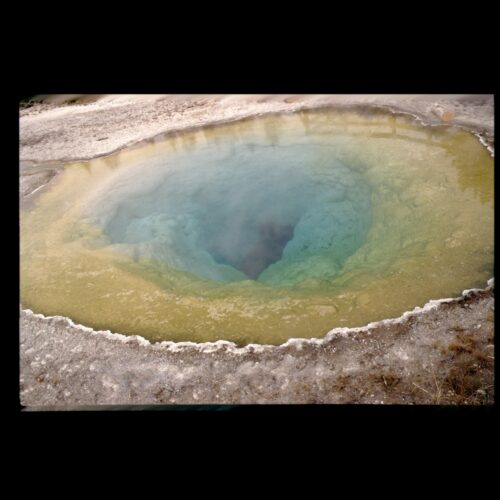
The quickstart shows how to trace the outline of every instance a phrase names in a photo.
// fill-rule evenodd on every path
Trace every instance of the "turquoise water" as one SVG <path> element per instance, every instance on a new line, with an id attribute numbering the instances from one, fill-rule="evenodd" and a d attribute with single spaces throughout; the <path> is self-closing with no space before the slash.
<path id="1" fill-rule="evenodd" d="M 333 278 L 345 261 L 365 240 L 371 222 L 370 187 L 360 171 L 336 158 L 331 145 L 290 145 L 280 148 L 258 145 L 245 147 L 235 152 L 233 143 L 228 140 L 214 148 L 203 148 L 190 154 L 142 164 L 140 186 L 125 181 L 113 189 L 113 194 L 100 201 L 90 221 L 101 226 L 113 244 L 120 244 L 136 259 L 153 259 L 177 270 L 190 272 L 200 277 L 225 282 L 253 279 L 278 285 L 299 283 L 308 278 Z"/>

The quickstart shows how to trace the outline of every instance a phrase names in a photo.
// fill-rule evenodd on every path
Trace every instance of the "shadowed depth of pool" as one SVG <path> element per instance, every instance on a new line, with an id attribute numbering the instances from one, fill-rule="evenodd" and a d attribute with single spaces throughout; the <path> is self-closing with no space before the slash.
<path id="1" fill-rule="evenodd" d="M 337 326 L 360 326 L 369 322 L 397 316 L 432 299 L 459 295 L 464 288 L 483 287 L 493 273 L 493 160 L 475 136 L 451 127 L 422 127 L 410 119 L 381 113 L 365 114 L 343 111 L 318 111 L 284 115 L 273 115 L 159 138 L 144 145 L 89 162 L 69 164 L 32 205 L 21 212 L 21 305 L 46 315 L 63 315 L 87 326 L 127 334 L 139 334 L 151 340 L 204 341 L 227 339 L 242 345 L 250 342 L 278 344 L 292 337 L 320 337 Z"/>

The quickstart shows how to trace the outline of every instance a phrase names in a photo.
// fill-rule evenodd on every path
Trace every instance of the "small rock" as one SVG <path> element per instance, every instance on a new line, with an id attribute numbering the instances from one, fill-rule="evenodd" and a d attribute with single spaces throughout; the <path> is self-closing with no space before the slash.
<path id="1" fill-rule="evenodd" d="M 481 395 L 484 396 L 486 396 L 486 391 L 485 391 L 482 389 L 478 389 L 476 392 Z"/>
<path id="2" fill-rule="evenodd" d="M 447 121 L 445 122 L 451 121 L 454 119 L 455 115 L 452 111 L 448 111 L 444 109 L 442 105 L 435 104 L 432 110 L 433 113 L 437 116 L 443 121 Z"/>

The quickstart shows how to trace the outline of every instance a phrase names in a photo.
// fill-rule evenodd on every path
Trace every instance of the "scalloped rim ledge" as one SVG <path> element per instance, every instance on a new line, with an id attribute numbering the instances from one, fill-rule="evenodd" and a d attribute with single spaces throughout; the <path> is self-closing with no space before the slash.
<path id="1" fill-rule="evenodd" d="M 362 333 L 371 334 L 371 330 L 388 325 L 405 323 L 409 319 L 423 314 L 438 307 L 444 303 L 458 302 L 464 298 L 470 297 L 478 293 L 494 289 L 494 278 L 487 280 L 487 287 L 483 289 L 476 288 L 464 290 L 461 297 L 432 300 L 428 302 L 422 307 L 416 307 L 411 311 L 406 311 L 399 317 L 372 322 L 362 327 L 349 328 L 345 327 L 335 328 L 330 331 L 322 338 L 292 338 L 280 345 L 258 344 L 249 344 L 243 347 L 238 347 L 235 343 L 223 340 L 202 343 L 165 341 L 152 343 L 143 337 L 138 335 L 129 336 L 117 333 L 113 333 L 109 330 L 103 331 L 96 331 L 89 327 L 75 323 L 69 318 L 62 316 L 47 316 L 35 313 L 29 309 L 21 309 L 22 313 L 29 317 L 52 321 L 63 322 L 68 326 L 90 334 L 103 336 L 113 341 L 127 344 L 138 345 L 171 352 L 177 352 L 189 350 L 194 350 L 203 353 L 213 353 L 217 351 L 224 351 L 236 354 L 256 353 L 290 347 L 294 347 L 299 350 L 308 345 L 321 346 L 338 337 L 346 337 L 353 334 Z"/>

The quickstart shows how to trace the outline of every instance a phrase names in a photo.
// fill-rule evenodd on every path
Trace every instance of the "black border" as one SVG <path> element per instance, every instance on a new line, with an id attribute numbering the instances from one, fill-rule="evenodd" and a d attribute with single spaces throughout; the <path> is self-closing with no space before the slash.
<path id="1" fill-rule="evenodd" d="M 227 51 L 228 40 L 214 50 L 197 45 L 198 58 L 194 58 L 189 54 L 172 56 L 168 50 L 162 56 L 142 57 L 135 51 L 127 54 L 127 45 L 117 54 L 126 57 L 111 57 L 109 52 L 99 59 L 90 63 L 93 48 L 72 55 L 71 61 L 48 55 L 51 48 L 61 48 L 56 44 L 48 47 L 42 57 L 21 63 L 21 70 L 16 77 L 16 88 L 8 99 L 11 118 L 9 149 L 15 157 L 6 161 L 8 180 L 8 197 L 14 196 L 7 204 L 13 213 L 9 217 L 11 262 L 14 281 L 19 279 L 18 174 L 13 166 L 19 161 L 19 102 L 28 96 L 56 93 L 216 93 L 289 94 L 371 93 L 495 94 L 492 55 L 466 40 L 457 42 L 450 53 L 431 47 L 386 59 L 381 57 L 380 47 L 371 47 L 368 42 L 362 49 L 344 54 L 336 50 L 316 57 L 293 46 L 282 46 L 280 51 L 268 50 L 265 58 L 258 49 L 249 56 L 248 50 L 235 54 Z M 62 425 L 99 426 L 104 423 L 107 430 L 118 422 L 121 429 L 146 422 L 162 425 L 165 418 L 181 427 L 208 425 L 236 423 L 241 433 L 243 422 L 279 430 L 281 425 L 308 426 L 319 431 L 322 437 L 333 432 L 340 439 L 343 432 L 337 429 L 356 429 L 365 437 L 402 428 L 405 438 L 431 433 L 440 436 L 440 442 L 473 427 L 487 433 L 492 429 L 496 406 L 488 407 L 333 405 L 300 405 L 226 406 L 208 405 L 192 407 L 166 405 L 151 411 L 126 411 L 122 408 L 102 411 L 44 412 L 22 412 L 19 402 L 19 351 L 18 338 L 15 334 L 19 327 L 19 295 L 6 293 L 9 324 L 12 317 L 13 326 L 6 328 L 9 393 L 9 408 L 31 438 L 42 438 L 45 425 L 55 429 Z M 328 47 L 335 48 L 336 39 L 331 39 Z"/>

